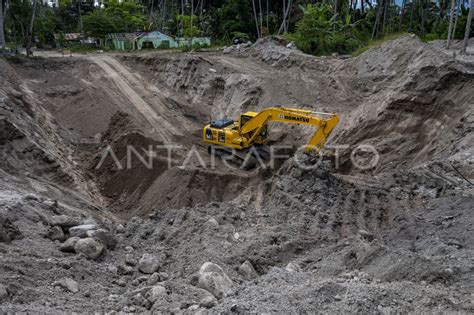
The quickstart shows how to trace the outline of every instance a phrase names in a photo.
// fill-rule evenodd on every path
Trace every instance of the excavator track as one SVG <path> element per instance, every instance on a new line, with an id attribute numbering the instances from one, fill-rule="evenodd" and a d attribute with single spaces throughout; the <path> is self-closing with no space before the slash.
<path id="1" fill-rule="evenodd" d="M 221 146 L 212 145 L 208 147 L 208 152 L 210 155 L 215 154 L 215 156 L 226 162 L 230 163 L 240 169 L 246 170 L 250 170 L 255 168 L 259 166 L 259 160 L 264 161 L 268 159 L 269 155 L 268 150 L 262 146 L 256 146 L 250 149 L 244 150 L 231 150 L 233 149 Z M 254 155 L 258 154 L 258 156 Z"/>

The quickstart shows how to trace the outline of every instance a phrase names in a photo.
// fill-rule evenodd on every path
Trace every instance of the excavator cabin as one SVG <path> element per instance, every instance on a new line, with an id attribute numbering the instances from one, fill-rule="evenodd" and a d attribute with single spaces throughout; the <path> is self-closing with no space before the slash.
<path id="1" fill-rule="evenodd" d="M 265 144 L 268 138 L 267 125 L 260 133 L 253 143 L 248 142 L 249 138 L 241 135 L 242 127 L 259 114 L 256 112 L 247 112 L 240 115 L 239 119 L 235 121 L 231 119 L 222 119 L 213 121 L 204 127 L 204 140 L 206 143 L 230 147 L 239 150 L 243 150 L 250 147 L 255 144 L 257 145 L 261 145 Z"/>

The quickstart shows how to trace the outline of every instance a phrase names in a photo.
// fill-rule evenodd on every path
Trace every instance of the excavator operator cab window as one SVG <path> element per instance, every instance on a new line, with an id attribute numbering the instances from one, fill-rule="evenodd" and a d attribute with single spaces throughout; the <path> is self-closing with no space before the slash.
<path id="1" fill-rule="evenodd" d="M 240 128 L 242 128 L 245 124 L 246 123 L 254 117 L 246 115 L 241 115 L 240 122 Z M 268 135 L 267 128 L 267 126 L 264 126 L 264 127 L 260 133 L 260 135 L 259 135 L 262 139 L 266 139 Z M 253 132 L 250 132 L 249 135 L 252 136 L 253 134 Z"/>
<path id="2" fill-rule="evenodd" d="M 242 128 L 245 124 L 246 123 L 254 117 L 246 115 L 241 115 L 240 124 L 240 128 Z"/>

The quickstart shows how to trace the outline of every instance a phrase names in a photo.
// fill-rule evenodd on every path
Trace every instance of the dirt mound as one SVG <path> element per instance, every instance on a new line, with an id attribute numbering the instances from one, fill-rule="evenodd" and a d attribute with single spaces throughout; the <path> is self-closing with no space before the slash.
<path id="1" fill-rule="evenodd" d="M 350 62 L 357 74 L 375 88 L 372 93 L 359 107 L 352 111 L 349 118 L 344 121 L 343 131 L 338 134 L 338 142 L 348 144 L 366 144 L 374 146 L 380 154 L 380 161 L 373 171 L 380 172 L 403 168 L 411 168 L 427 162 L 443 154 L 445 158 L 459 151 L 455 141 L 473 141 L 469 131 L 472 127 L 471 123 L 473 113 L 468 100 L 473 97 L 473 75 L 461 65 L 452 62 L 450 58 L 433 50 L 429 46 L 412 37 L 404 37 L 368 51 Z"/>
<path id="2" fill-rule="evenodd" d="M 239 55 L 256 58 L 269 65 L 279 67 L 284 67 L 301 66 L 305 59 L 312 59 L 312 57 L 301 52 L 294 44 L 289 42 L 283 38 L 278 36 L 269 36 L 257 40 L 253 45 L 239 53 Z"/>

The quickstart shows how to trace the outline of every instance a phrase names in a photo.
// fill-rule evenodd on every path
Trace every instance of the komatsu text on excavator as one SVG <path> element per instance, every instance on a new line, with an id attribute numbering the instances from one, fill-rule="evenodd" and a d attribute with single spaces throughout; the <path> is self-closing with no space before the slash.
<path id="1" fill-rule="evenodd" d="M 209 151 L 214 150 L 220 155 L 233 155 L 234 159 L 239 159 L 243 162 L 248 151 L 252 148 L 256 148 L 258 150 L 267 143 L 268 137 L 267 123 L 273 121 L 295 124 L 318 126 L 317 130 L 305 149 L 306 154 L 312 151 L 318 152 L 322 149 L 332 131 L 339 122 L 339 116 L 335 113 L 321 113 L 307 110 L 288 108 L 273 107 L 267 108 L 260 112 L 248 112 L 241 114 L 237 121 L 230 119 L 224 119 L 213 121 L 204 127 L 203 132 L 203 138 L 206 143 L 210 144 Z"/>

